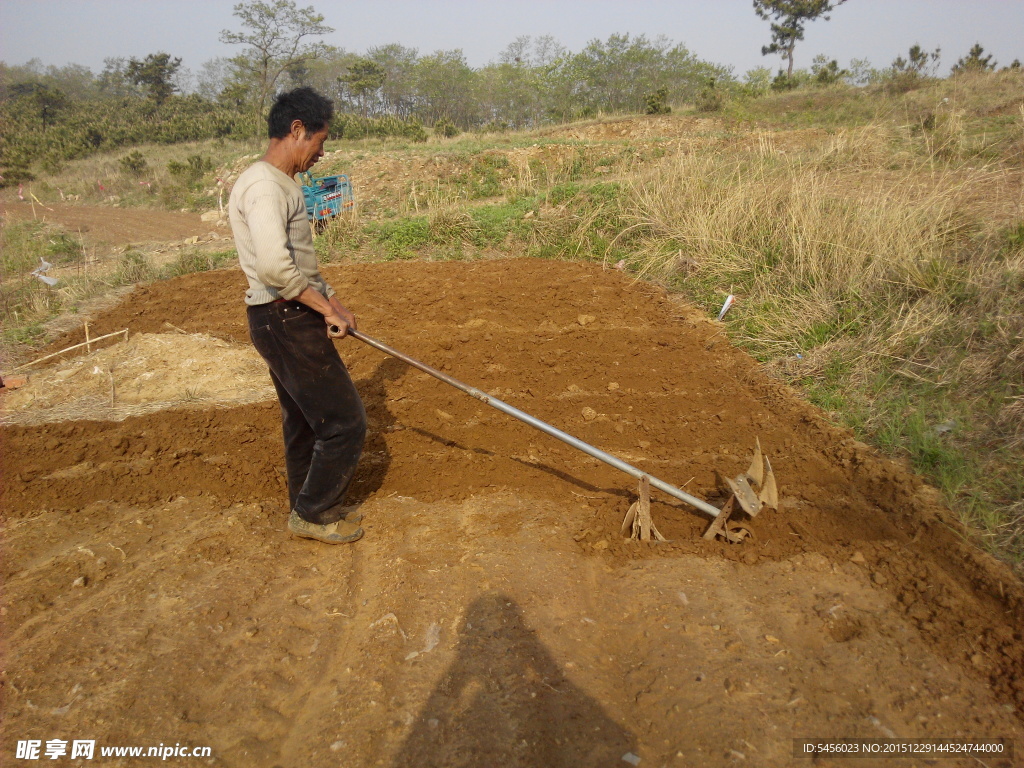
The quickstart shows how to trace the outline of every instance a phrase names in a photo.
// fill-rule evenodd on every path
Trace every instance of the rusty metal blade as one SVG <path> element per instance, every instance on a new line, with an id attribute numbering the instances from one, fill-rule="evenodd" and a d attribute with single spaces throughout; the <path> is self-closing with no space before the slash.
<path id="1" fill-rule="evenodd" d="M 738 503 L 745 512 L 753 518 L 760 512 L 761 507 L 761 503 L 745 475 L 741 475 L 734 479 L 725 478 L 732 489 Z"/>
<path id="2" fill-rule="evenodd" d="M 765 457 L 764 462 L 766 469 L 765 477 L 758 496 L 759 500 L 761 504 L 774 510 L 778 510 L 779 501 L 777 484 L 774 473 L 767 458 Z"/>
<path id="3" fill-rule="evenodd" d="M 758 438 L 755 438 L 756 444 L 754 455 L 750 467 L 745 474 L 760 488 L 763 484 L 764 478 L 763 455 Z"/>

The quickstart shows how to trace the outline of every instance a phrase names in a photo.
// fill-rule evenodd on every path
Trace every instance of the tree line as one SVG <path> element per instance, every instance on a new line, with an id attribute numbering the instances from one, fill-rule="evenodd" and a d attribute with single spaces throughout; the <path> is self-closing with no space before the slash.
<path id="1" fill-rule="evenodd" d="M 252 137 L 263 132 L 263 118 L 274 93 L 304 84 L 332 97 L 340 114 L 333 127 L 334 137 L 401 136 L 415 140 L 426 139 L 425 125 L 448 136 L 463 130 L 499 130 L 528 128 L 608 113 L 670 112 L 672 104 L 696 104 L 699 109 L 715 110 L 730 96 L 756 96 L 770 90 L 845 82 L 860 85 L 890 77 L 908 82 L 934 75 L 939 55 L 916 45 L 884 71 L 873 70 L 867 61 L 852 61 L 847 69 L 822 55 L 806 70 L 793 69 L 794 51 L 807 23 L 825 17 L 846 0 L 754 0 L 754 11 L 771 24 L 771 44 L 761 49 L 764 55 L 780 54 L 788 68 L 774 76 L 766 66 L 737 79 L 731 68 L 701 60 L 683 45 L 664 38 L 613 34 L 574 53 L 550 36 L 516 38 L 487 66 L 472 68 L 459 48 L 425 54 L 400 44 L 383 45 L 358 54 L 325 44 L 322 37 L 334 31 L 312 6 L 301 8 L 292 0 L 252 0 L 234 6 L 239 29 L 221 31 L 221 42 L 238 47 L 237 56 L 209 60 L 195 73 L 182 68 L 182 60 L 162 51 L 142 58 L 108 58 L 98 75 L 84 66 L 45 67 L 37 59 L 20 66 L 0 64 L 0 186 L 28 178 L 32 163 L 57 164 L 89 153 L 146 142 L 170 143 L 214 137 Z M 954 69 L 993 69 L 996 65 L 978 44 Z"/>
<path id="2" fill-rule="evenodd" d="M 178 142 L 213 137 L 253 137 L 265 131 L 263 117 L 275 92 L 307 84 L 333 99 L 339 114 L 332 126 L 333 137 L 398 136 L 425 141 L 427 125 L 447 135 L 466 130 L 510 130 L 583 118 L 603 112 L 643 112 L 653 100 L 665 111 L 669 95 L 678 102 L 692 101 L 709 80 L 731 80 L 730 69 L 700 60 L 684 46 L 659 38 L 614 34 L 573 53 L 550 37 L 521 37 L 508 46 L 495 62 L 480 68 L 471 68 L 461 50 L 441 50 L 426 54 L 399 44 L 379 46 L 360 54 L 298 39 L 301 27 L 285 51 L 277 47 L 282 37 L 261 27 L 235 37 L 244 51 L 234 58 L 207 61 L 196 74 L 181 69 L 181 60 L 163 51 L 140 59 L 109 58 L 98 75 L 83 66 L 45 67 L 36 60 L 20 66 L 0 65 L 0 186 L 29 178 L 32 163 L 55 164 L 95 152 L 146 142 Z M 294 4 L 279 0 L 272 7 L 278 11 Z"/>

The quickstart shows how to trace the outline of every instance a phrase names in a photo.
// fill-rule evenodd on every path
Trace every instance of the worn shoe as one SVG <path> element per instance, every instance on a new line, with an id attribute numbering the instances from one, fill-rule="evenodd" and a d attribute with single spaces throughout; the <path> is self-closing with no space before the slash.
<path id="1" fill-rule="evenodd" d="M 361 511 L 361 506 L 357 505 L 345 508 L 348 511 L 341 517 L 344 521 L 358 525 L 363 520 L 363 514 Z"/>
<path id="2" fill-rule="evenodd" d="M 288 530 L 296 536 L 314 539 L 331 544 L 337 544 L 354 542 L 360 539 L 364 533 L 363 529 L 356 523 L 345 519 L 326 525 L 319 525 L 308 522 L 302 518 L 293 510 L 288 521 Z"/>

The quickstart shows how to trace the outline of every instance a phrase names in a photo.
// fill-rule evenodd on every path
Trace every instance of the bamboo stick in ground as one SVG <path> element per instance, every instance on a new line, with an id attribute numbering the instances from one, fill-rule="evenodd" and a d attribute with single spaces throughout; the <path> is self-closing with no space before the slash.
<path id="1" fill-rule="evenodd" d="M 44 361 L 58 356 L 75 349 L 86 346 L 87 342 L 82 342 L 29 362 L 16 367 L 12 371 L 18 371 L 37 364 Z M 124 334 L 126 341 L 128 338 L 128 328 L 123 330 L 106 334 L 102 336 L 93 338 L 90 343 L 118 335 Z"/>

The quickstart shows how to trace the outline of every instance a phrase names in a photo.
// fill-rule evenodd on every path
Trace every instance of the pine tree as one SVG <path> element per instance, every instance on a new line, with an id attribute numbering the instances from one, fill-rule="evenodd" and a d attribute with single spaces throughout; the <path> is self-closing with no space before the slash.
<path id="1" fill-rule="evenodd" d="M 762 47 L 762 55 L 781 53 L 788 61 L 787 79 L 792 77 L 794 60 L 793 53 L 797 41 L 803 40 L 806 23 L 820 18 L 829 19 L 828 13 L 847 0 L 753 0 L 754 10 L 760 18 L 771 21 L 772 43 Z"/>
<path id="2" fill-rule="evenodd" d="M 952 69 L 952 73 L 956 74 L 969 71 L 991 71 L 995 69 L 998 64 L 992 59 L 992 55 L 984 55 L 984 50 L 980 43 L 976 43 L 970 50 L 967 56 L 959 59 Z"/>
<path id="3" fill-rule="evenodd" d="M 148 55 L 142 60 L 131 58 L 128 63 L 125 73 L 126 79 L 137 86 L 145 87 L 156 103 L 161 104 L 178 89 L 173 80 L 182 62 L 181 58 L 172 59 L 169 54 L 162 52 Z"/>

